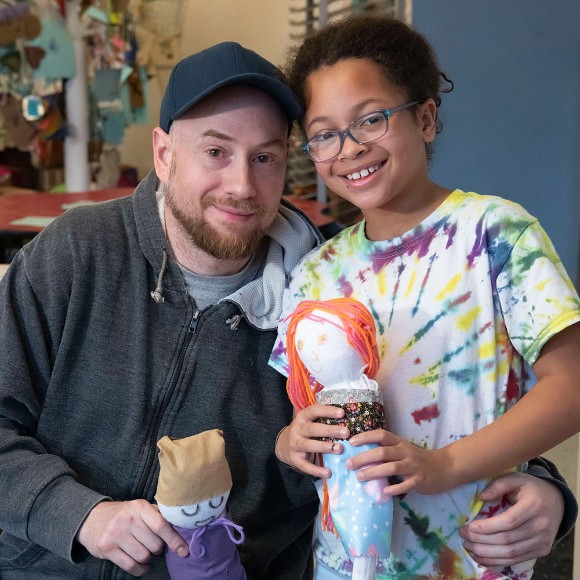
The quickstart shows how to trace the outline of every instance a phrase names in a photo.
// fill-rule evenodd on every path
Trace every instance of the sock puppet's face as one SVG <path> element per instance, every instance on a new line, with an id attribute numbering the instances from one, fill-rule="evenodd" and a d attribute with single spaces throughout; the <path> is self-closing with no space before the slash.
<path id="1" fill-rule="evenodd" d="M 230 491 L 226 491 L 218 496 L 194 504 L 183 506 L 167 506 L 158 502 L 159 509 L 164 518 L 173 525 L 185 528 L 191 529 L 207 525 L 222 515 L 225 511 Z"/>

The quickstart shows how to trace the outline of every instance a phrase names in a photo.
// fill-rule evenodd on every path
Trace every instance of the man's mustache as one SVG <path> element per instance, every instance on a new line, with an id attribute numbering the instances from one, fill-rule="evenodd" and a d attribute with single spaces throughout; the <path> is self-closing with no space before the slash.
<path id="1" fill-rule="evenodd" d="M 207 197 L 207 196 L 202 199 L 202 207 L 206 208 L 212 205 L 216 205 L 230 208 L 244 212 L 256 214 L 256 215 L 260 216 L 264 214 L 264 209 L 261 204 L 247 200 L 237 200 L 229 198 Z"/>

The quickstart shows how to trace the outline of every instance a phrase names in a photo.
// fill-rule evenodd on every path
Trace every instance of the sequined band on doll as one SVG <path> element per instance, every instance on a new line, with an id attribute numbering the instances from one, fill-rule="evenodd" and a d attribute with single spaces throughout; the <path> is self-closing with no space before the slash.
<path id="1" fill-rule="evenodd" d="M 318 421 L 325 424 L 332 425 L 346 426 L 349 430 L 351 436 L 367 431 L 386 428 L 383 404 L 377 402 L 351 402 L 339 404 L 333 404 L 331 405 L 345 410 L 345 417 L 339 419 L 329 418 L 320 418 Z"/>

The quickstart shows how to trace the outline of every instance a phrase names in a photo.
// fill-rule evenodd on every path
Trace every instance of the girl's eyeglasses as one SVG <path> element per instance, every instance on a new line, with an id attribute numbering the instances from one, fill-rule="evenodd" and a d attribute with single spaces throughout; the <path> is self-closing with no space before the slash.
<path id="1" fill-rule="evenodd" d="M 345 130 L 330 130 L 321 132 L 305 142 L 302 146 L 302 150 L 315 162 L 325 162 L 336 158 L 342 150 L 347 136 L 359 144 L 367 143 L 378 139 L 386 134 L 388 130 L 388 122 L 391 115 L 415 106 L 418 102 L 414 101 L 391 108 L 374 111 L 352 121 Z"/>

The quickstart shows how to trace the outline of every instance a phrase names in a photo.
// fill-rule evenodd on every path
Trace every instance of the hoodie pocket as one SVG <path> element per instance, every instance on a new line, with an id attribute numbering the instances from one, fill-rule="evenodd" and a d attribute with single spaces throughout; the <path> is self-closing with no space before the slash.
<path id="1" fill-rule="evenodd" d="M 38 545 L 16 537 L 4 531 L 0 533 L 0 570 L 9 570 L 29 567 L 33 563 L 41 557 L 47 550 Z"/>

